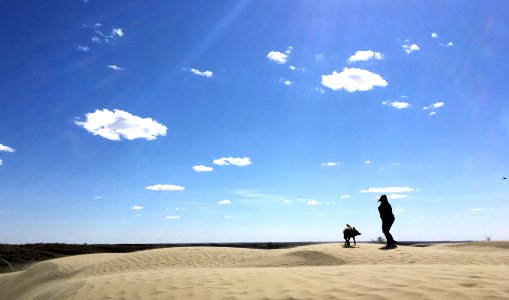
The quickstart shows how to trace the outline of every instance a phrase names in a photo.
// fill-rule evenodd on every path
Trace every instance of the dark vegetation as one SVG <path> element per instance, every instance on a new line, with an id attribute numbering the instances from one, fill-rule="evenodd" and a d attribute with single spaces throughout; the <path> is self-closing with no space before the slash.
<path id="1" fill-rule="evenodd" d="M 54 243 L 19 244 L 20 245 L 0 244 L 0 273 L 3 273 L 22 270 L 31 264 L 42 261 L 57 258 L 73 255 L 100 253 L 123 253 L 154 249 L 174 247 L 186 247 L 205 246 L 228 247 L 262 249 L 275 249 L 288 248 L 306 245 L 317 244 L 317 242 L 270 242 L 266 243 L 205 243 L 171 244 L 76 244 Z"/>

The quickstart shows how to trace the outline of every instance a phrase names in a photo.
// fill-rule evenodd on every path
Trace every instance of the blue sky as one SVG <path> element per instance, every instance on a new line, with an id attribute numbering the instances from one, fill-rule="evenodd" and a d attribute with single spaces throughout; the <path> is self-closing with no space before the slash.
<path id="1" fill-rule="evenodd" d="M 494 239 L 509 239 L 509 183 L 501 178 L 508 176 L 509 106 L 507 96 L 508 4 L 504 1 L 183 1 L 77 1 L 7 1 L 1 4 L 0 104 L 0 243 L 50 242 L 107 243 L 282 241 L 326 241 L 342 239 L 340 233 L 346 222 L 357 227 L 366 241 L 382 235 L 376 200 L 383 193 L 387 193 L 397 218 L 392 231 L 396 240 L 448 240 L 483 239 L 488 234 Z"/>

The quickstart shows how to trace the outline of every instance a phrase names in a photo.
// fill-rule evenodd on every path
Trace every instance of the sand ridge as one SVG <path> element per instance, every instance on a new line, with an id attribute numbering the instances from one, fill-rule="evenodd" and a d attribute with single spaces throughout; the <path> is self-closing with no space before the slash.
<path id="1" fill-rule="evenodd" d="M 509 242 L 490 242 L 455 245 L 435 245 L 427 247 L 400 246 L 393 250 L 381 250 L 378 244 L 360 244 L 352 248 L 344 248 L 338 243 L 310 245 L 287 249 L 264 250 L 216 247 L 190 247 L 157 249 L 123 254 L 89 254 L 56 259 L 35 264 L 25 271 L 0 275 L 0 299 L 341 299 L 354 297 L 364 299 L 509 299 Z"/>

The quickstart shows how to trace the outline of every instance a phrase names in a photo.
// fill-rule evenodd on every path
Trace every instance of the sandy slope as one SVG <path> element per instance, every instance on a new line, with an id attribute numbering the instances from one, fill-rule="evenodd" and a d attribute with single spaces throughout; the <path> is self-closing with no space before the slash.
<path id="1" fill-rule="evenodd" d="M 0 299 L 342 299 L 346 298 L 367 299 L 509 299 L 509 242 L 487 242 L 456 245 L 438 245 L 426 247 L 401 246 L 394 250 L 380 250 L 377 244 L 359 244 L 354 248 L 344 248 L 339 244 L 322 244 L 289 249 L 267 250 L 208 247 L 172 248 L 151 250 L 124 254 L 93 254 L 69 257 L 38 263 L 25 271 L 0 275 Z"/>

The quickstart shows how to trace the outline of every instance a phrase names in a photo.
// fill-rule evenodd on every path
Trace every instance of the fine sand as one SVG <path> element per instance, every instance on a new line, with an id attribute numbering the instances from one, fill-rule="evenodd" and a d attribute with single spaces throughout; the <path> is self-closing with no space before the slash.
<path id="1" fill-rule="evenodd" d="M 475 243 L 403 246 L 390 250 L 382 250 L 380 245 L 363 243 L 351 248 L 343 248 L 341 244 L 322 244 L 285 249 L 266 250 L 213 247 L 191 247 L 156 249 L 124 254 L 91 254 L 67 257 L 37 263 L 24 271 L 0 275 L 0 299 L 329 299 L 509 299 L 509 242 L 492 242 Z"/>

